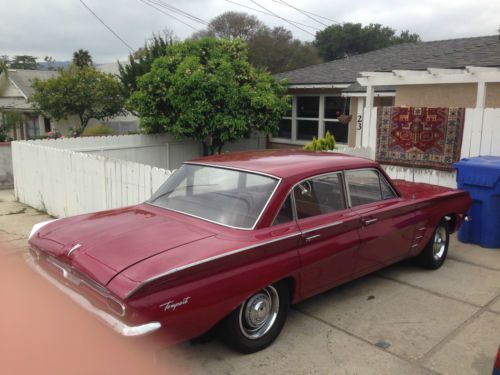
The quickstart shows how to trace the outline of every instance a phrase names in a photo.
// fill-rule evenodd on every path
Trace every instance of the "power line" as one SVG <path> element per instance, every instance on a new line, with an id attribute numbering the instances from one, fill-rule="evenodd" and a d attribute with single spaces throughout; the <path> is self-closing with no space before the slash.
<path id="1" fill-rule="evenodd" d="M 148 2 L 152 3 L 175 13 L 191 20 L 202 24 L 206 26 L 208 25 L 208 22 L 181 9 L 171 5 L 161 0 L 148 0 Z"/>
<path id="2" fill-rule="evenodd" d="M 132 52 L 135 50 L 126 42 L 115 32 L 91 9 L 83 0 L 78 0 L 101 22 L 117 39 L 118 39 Z"/>
<path id="3" fill-rule="evenodd" d="M 288 3 L 283 0 L 272 0 L 275 2 L 279 3 L 279 4 L 287 6 L 296 10 L 305 16 L 318 23 L 326 27 L 328 26 L 328 25 L 320 21 L 316 18 L 313 17 L 306 12 Z"/>
<path id="4" fill-rule="evenodd" d="M 274 0 L 272 1 L 282 3 L 284 4 L 295 9 L 304 14 L 305 13 L 333 22 L 339 24 L 341 24 L 342 23 L 327 17 L 322 16 L 318 14 L 295 7 L 288 3 L 283 0 Z M 329 26 L 324 24 L 323 24 L 325 26 Z M 320 22 L 316 20 L 317 22 L 322 23 Z"/>
<path id="5" fill-rule="evenodd" d="M 161 9 L 160 9 L 155 6 L 151 4 L 146 0 L 138 0 L 145 4 L 154 9 L 172 18 L 196 31 L 198 31 L 195 27 L 171 14 Z"/>
<path id="6" fill-rule="evenodd" d="M 251 0 L 251 2 L 268 12 L 281 19 L 293 26 L 308 34 L 312 36 L 316 36 L 314 34 L 296 25 L 284 18 L 271 11 L 258 3 L 254 0 Z"/>
<path id="7" fill-rule="evenodd" d="M 254 8 L 243 4 L 241 4 L 231 0 L 226 0 L 228 2 L 266 15 L 269 15 L 269 16 L 276 17 L 274 14 Z M 310 28 L 310 29 L 317 30 L 317 31 L 320 31 L 320 29 L 317 28 L 317 27 L 313 27 L 314 26 L 307 25 L 294 20 L 290 20 L 289 18 L 288 21 L 301 26 L 299 25 Z M 280 17 L 277 17 L 277 18 L 280 18 Z"/>

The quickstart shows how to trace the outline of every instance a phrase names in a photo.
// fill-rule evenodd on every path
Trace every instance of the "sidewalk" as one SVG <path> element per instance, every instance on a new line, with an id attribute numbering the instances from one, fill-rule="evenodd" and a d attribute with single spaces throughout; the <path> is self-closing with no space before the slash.
<path id="1" fill-rule="evenodd" d="M 494 357 L 500 342 L 500 249 L 494 250 L 461 243 L 453 235 L 445 266 L 436 271 L 429 271 L 416 267 L 410 262 L 400 262 L 373 275 L 367 276 L 310 299 L 292 308 L 285 328 L 275 344 L 263 351 L 252 355 L 241 355 L 228 349 L 216 339 L 197 345 L 186 343 L 170 349 L 160 349 L 159 361 L 167 364 L 173 356 L 187 366 L 184 373 L 201 374 L 384 374 L 491 374 Z M 51 218 L 13 200 L 12 191 L 0 191 L 0 263 L 4 255 L 15 259 L 26 251 L 28 234 L 34 223 Z"/>

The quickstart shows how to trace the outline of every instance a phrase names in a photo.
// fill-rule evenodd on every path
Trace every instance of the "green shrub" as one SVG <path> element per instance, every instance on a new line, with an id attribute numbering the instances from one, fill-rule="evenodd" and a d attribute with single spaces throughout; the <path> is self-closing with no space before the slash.
<path id="1" fill-rule="evenodd" d="M 114 130 L 112 128 L 105 124 L 98 124 L 98 125 L 87 127 L 84 131 L 82 135 L 85 136 L 99 136 L 114 135 L 116 134 Z"/>
<path id="2" fill-rule="evenodd" d="M 303 147 L 304 150 L 315 151 L 326 151 L 335 149 L 336 145 L 335 139 L 333 135 L 331 135 L 329 131 L 327 131 L 324 138 L 315 139 L 317 137 L 313 137 L 313 141 L 307 144 Z"/>

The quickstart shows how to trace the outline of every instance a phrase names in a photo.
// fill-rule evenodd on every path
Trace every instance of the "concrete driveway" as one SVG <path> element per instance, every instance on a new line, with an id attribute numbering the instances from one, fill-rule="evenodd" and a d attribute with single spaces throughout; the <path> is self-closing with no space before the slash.
<path id="1" fill-rule="evenodd" d="M 197 374 L 421 374 L 491 374 L 494 356 L 500 343 L 500 249 L 492 250 L 461 243 L 453 236 L 445 266 L 436 271 L 423 270 L 408 262 L 403 262 L 315 297 L 292 308 L 283 332 L 275 343 L 268 349 L 252 355 L 241 355 L 230 350 L 215 338 L 202 343 L 185 343 L 173 348 L 157 347 L 155 356 L 150 359 L 167 364 L 175 356 L 177 372 Z M 46 215 L 14 201 L 11 191 L 0 191 L 0 256 L 17 257 L 26 250 L 26 238 L 33 223 L 48 219 Z"/>

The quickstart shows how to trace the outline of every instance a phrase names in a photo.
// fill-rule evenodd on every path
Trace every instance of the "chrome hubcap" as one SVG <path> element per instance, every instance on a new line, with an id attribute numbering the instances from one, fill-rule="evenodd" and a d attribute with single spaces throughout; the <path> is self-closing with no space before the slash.
<path id="1" fill-rule="evenodd" d="M 434 235 L 433 254 L 435 260 L 437 260 L 441 259 L 445 251 L 446 245 L 446 231 L 444 227 L 440 226 L 441 227 L 438 227 Z"/>
<path id="2" fill-rule="evenodd" d="M 272 285 L 267 287 L 251 297 L 244 303 L 240 306 L 239 319 L 240 329 L 244 336 L 250 339 L 257 339 L 262 337 L 270 330 L 274 323 L 278 314 L 279 308 L 279 296 L 276 290 Z"/>

